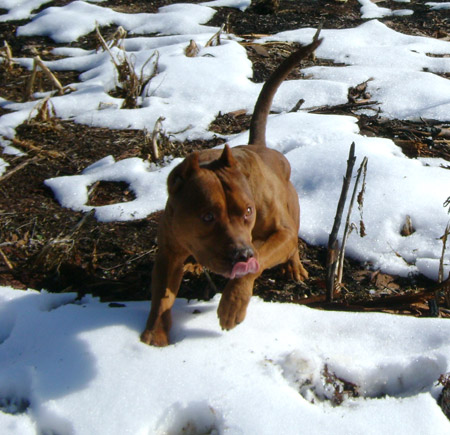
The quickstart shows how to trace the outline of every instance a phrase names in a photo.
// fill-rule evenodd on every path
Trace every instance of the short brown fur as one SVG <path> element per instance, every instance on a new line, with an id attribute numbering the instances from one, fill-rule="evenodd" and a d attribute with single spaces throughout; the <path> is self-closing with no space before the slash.
<path id="1" fill-rule="evenodd" d="M 264 85 L 256 104 L 251 124 L 249 145 L 238 146 L 231 149 L 227 146 L 222 150 L 207 150 L 191 154 L 171 172 L 168 178 L 168 201 L 159 226 L 158 239 L 159 250 L 155 262 L 152 275 L 152 298 L 151 309 L 145 329 L 141 335 L 141 342 L 157 346 L 169 345 L 169 333 L 171 326 L 171 310 L 181 282 L 184 262 L 190 256 L 213 272 L 231 278 L 225 286 L 218 308 L 218 316 L 222 329 L 229 330 L 244 320 L 253 289 L 254 281 L 264 270 L 285 263 L 285 269 L 293 279 L 300 281 L 309 276 L 300 261 L 297 244 L 300 218 L 300 212 L 297 192 L 290 181 L 290 166 L 286 158 L 279 152 L 266 147 L 265 138 L 266 122 L 274 95 L 280 84 L 300 60 L 312 52 L 322 41 L 316 41 L 309 45 L 302 47 L 283 62 Z"/>

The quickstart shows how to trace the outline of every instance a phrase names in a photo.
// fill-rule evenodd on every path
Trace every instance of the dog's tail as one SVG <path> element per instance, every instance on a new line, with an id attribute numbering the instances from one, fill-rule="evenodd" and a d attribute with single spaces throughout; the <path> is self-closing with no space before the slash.
<path id="1" fill-rule="evenodd" d="M 264 85 L 256 102 L 250 126 L 249 139 L 249 144 L 262 146 L 266 146 L 266 126 L 267 120 L 274 96 L 278 88 L 293 68 L 304 58 L 314 51 L 320 44 L 323 40 L 315 38 L 311 44 L 302 47 L 287 58 L 280 65 L 272 74 Z"/>

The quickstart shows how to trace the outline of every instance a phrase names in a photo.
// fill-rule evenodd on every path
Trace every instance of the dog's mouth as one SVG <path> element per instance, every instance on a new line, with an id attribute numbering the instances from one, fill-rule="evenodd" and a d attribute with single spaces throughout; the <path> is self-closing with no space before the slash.
<path id="1" fill-rule="evenodd" d="M 241 261 L 234 264 L 231 271 L 230 275 L 230 279 L 240 278 L 246 275 L 258 272 L 260 267 L 259 262 L 253 256 L 246 261 Z"/>

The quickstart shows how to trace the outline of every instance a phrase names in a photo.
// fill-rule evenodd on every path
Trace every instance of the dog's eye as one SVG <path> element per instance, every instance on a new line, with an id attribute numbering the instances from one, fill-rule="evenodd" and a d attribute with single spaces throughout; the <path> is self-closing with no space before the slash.
<path id="1" fill-rule="evenodd" d="M 245 219 L 247 219 L 253 214 L 253 210 L 252 207 L 248 206 L 246 210 L 246 212 L 244 216 Z"/>
<path id="2" fill-rule="evenodd" d="M 202 219 L 205 223 L 209 223 L 214 221 L 215 218 L 213 213 L 212 212 L 208 212 L 203 215 L 202 214 Z"/>

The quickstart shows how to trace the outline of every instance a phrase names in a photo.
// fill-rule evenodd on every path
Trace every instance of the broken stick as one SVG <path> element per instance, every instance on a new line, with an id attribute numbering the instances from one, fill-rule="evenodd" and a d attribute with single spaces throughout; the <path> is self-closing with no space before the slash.
<path id="1" fill-rule="evenodd" d="M 334 298 L 335 280 L 338 255 L 338 245 L 337 236 L 341 224 L 342 216 L 351 180 L 354 164 L 356 159 L 355 154 L 355 144 L 354 141 L 351 145 L 347 162 L 347 167 L 346 174 L 344 178 L 341 193 L 338 204 L 333 227 L 329 237 L 328 244 L 326 275 L 326 280 L 327 302 L 331 302 Z"/>

